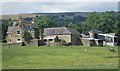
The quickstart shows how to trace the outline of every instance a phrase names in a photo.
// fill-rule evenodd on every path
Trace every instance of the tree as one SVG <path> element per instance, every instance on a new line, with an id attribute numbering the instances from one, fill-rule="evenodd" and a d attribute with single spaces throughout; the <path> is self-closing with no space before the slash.
<path id="1" fill-rule="evenodd" d="M 62 44 L 66 44 L 66 41 L 64 40 L 60 40 L 61 45 Z"/>
<path id="2" fill-rule="evenodd" d="M 29 44 L 31 43 L 29 42 L 33 39 L 31 35 L 28 31 L 24 31 L 23 37 L 25 41 Z"/>
<path id="3" fill-rule="evenodd" d="M 13 21 L 14 20 L 8 19 L 4 20 L 3 19 L 1 25 L 2 27 L 2 42 L 6 42 L 6 39 L 7 33 L 6 33 L 8 29 L 8 27 L 12 25 Z"/>
<path id="4" fill-rule="evenodd" d="M 117 18 L 118 22 L 117 22 L 118 24 L 117 27 L 118 25 L 117 30 L 118 40 L 118 44 L 120 47 L 120 28 L 119 30 L 120 26 L 120 13 L 118 16 L 118 20 Z"/>
<path id="5" fill-rule="evenodd" d="M 7 33 L 6 33 L 8 29 L 9 24 L 8 20 L 2 20 L 2 42 L 6 42 L 6 39 Z"/>
<path id="6" fill-rule="evenodd" d="M 88 28 L 91 29 L 97 29 L 103 31 L 105 33 L 110 33 L 115 32 L 116 34 L 117 26 L 117 19 L 116 21 L 117 17 L 115 14 L 115 12 L 111 11 L 110 12 L 106 11 L 107 12 L 101 12 L 99 13 L 95 12 L 91 13 L 87 16 L 86 23 Z M 113 28 L 114 28 L 114 29 L 113 30 Z"/>
<path id="7" fill-rule="evenodd" d="M 38 26 L 41 33 L 41 39 L 43 36 L 43 32 L 44 28 L 55 27 L 59 26 L 58 25 L 57 22 L 53 19 L 54 18 L 49 16 L 43 15 L 45 16 L 39 16 L 35 18 L 35 22 Z"/>
<path id="8" fill-rule="evenodd" d="M 91 13 L 87 16 L 87 20 L 86 21 L 87 27 L 89 27 L 91 29 L 97 29 L 103 31 L 105 33 L 116 33 L 118 36 L 118 45 L 120 45 L 120 28 L 119 30 L 120 26 L 120 16 L 119 12 L 118 15 L 113 11 L 109 11 L 111 12 L 107 11 L 106 12 L 96 13 L 97 12 Z"/>
<path id="9" fill-rule="evenodd" d="M 71 23 L 65 26 L 69 28 L 74 28 L 79 32 L 81 33 L 85 31 L 86 29 L 86 25 L 83 23 L 74 23 L 76 24 Z"/>

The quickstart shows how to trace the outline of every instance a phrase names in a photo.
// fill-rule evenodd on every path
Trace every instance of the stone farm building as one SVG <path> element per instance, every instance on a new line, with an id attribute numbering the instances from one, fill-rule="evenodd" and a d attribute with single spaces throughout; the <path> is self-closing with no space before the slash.
<path id="1" fill-rule="evenodd" d="M 24 20 L 20 17 L 18 20 L 14 21 L 12 26 L 8 27 L 7 35 L 6 39 L 8 44 L 12 44 L 10 43 L 15 44 L 16 44 L 16 43 L 21 45 L 25 45 L 26 43 L 23 38 L 23 35 L 25 31 L 29 32 L 32 38 L 31 42 L 34 43 L 31 45 L 38 45 L 38 41 L 39 37 L 38 27 L 34 24 L 34 19 L 29 22 L 25 20 Z"/>
<path id="2" fill-rule="evenodd" d="M 102 33 L 102 31 L 96 30 L 87 30 L 80 35 L 83 36 L 79 39 L 81 40 L 83 45 L 86 46 L 103 46 L 103 39 L 99 38 L 98 33 Z"/>
<path id="3" fill-rule="evenodd" d="M 62 27 L 56 27 L 52 28 L 45 28 L 44 31 L 43 35 L 45 36 L 44 39 L 45 40 L 47 40 L 51 42 L 52 41 L 56 42 L 54 40 L 57 36 L 59 39 L 60 40 L 64 40 L 67 41 L 65 42 L 69 44 L 69 43 L 73 45 L 80 45 L 79 36 L 80 38 L 80 33 L 74 29 L 70 28 Z"/>

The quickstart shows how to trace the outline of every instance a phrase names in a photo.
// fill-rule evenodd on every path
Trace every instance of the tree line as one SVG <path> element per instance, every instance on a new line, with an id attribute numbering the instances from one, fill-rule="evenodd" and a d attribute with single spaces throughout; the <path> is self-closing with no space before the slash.
<path id="1" fill-rule="evenodd" d="M 64 27 L 74 28 L 79 32 L 81 33 L 88 29 L 94 30 L 94 29 L 102 31 L 105 33 L 117 33 L 119 37 L 120 35 L 120 28 L 119 30 L 120 24 L 119 26 L 120 22 L 120 16 L 115 13 L 117 12 L 111 11 L 108 11 L 104 12 L 92 12 L 88 14 L 85 21 L 83 22 L 77 22 L 75 23 L 73 22 L 62 25 L 59 24 L 62 24 L 58 22 L 51 16 L 44 15 L 42 16 L 36 16 L 35 20 L 35 24 L 37 24 L 40 31 L 42 33 L 43 33 L 44 28 L 55 27 L 62 27 L 66 26 Z M 10 20 L 3 20 L 2 24 L 3 40 L 4 41 L 6 37 L 6 34 L 8 26 L 11 26 L 13 21 L 14 20 L 8 19 Z M 41 33 L 41 37 L 42 35 Z"/>

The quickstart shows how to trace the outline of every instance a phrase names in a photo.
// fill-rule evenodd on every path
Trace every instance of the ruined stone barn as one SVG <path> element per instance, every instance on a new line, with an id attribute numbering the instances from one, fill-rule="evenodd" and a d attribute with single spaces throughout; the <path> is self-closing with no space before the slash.
<path id="1" fill-rule="evenodd" d="M 68 43 L 74 45 L 79 45 L 80 43 L 80 38 L 79 40 L 80 34 L 77 30 L 71 28 L 61 27 L 54 27 L 52 28 L 45 28 L 44 31 L 43 35 L 46 37 L 51 36 L 58 36 L 59 40 L 65 40 L 67 44 Z"/>
<path id="2" fill-rule="evenodd" d="M 82 37 L 80 39 L 83 45 L 86 46 L 103 46 L 103 41 L 102 37 L 98 36 L 99 33 L 102 33 L 102 31 L 96 30 L 87 30 L 82 34 L 81 35 Z"/>

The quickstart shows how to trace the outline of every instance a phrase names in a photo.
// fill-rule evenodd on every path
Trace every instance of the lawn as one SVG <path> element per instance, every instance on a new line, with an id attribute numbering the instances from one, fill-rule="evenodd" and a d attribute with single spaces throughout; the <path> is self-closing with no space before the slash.
<path id="1" fill-rule="evenodd" d="M 43 46 L 39 47 L 35 46 L 12 46 L 10 47 L 3 47 L 2 52 L 3 50 L 3 55 L 2 59 L 3 63 L 3 69 L 118 69 L 118 47 L 112 47 L 110 48 L 114 48 L 116 51 L 117 52 L 112 52 L 108 50 L 109 47 L 99 47 L 91 46 L 93 47 L 77 46 L 50 46 L 52 47 Z"/>

